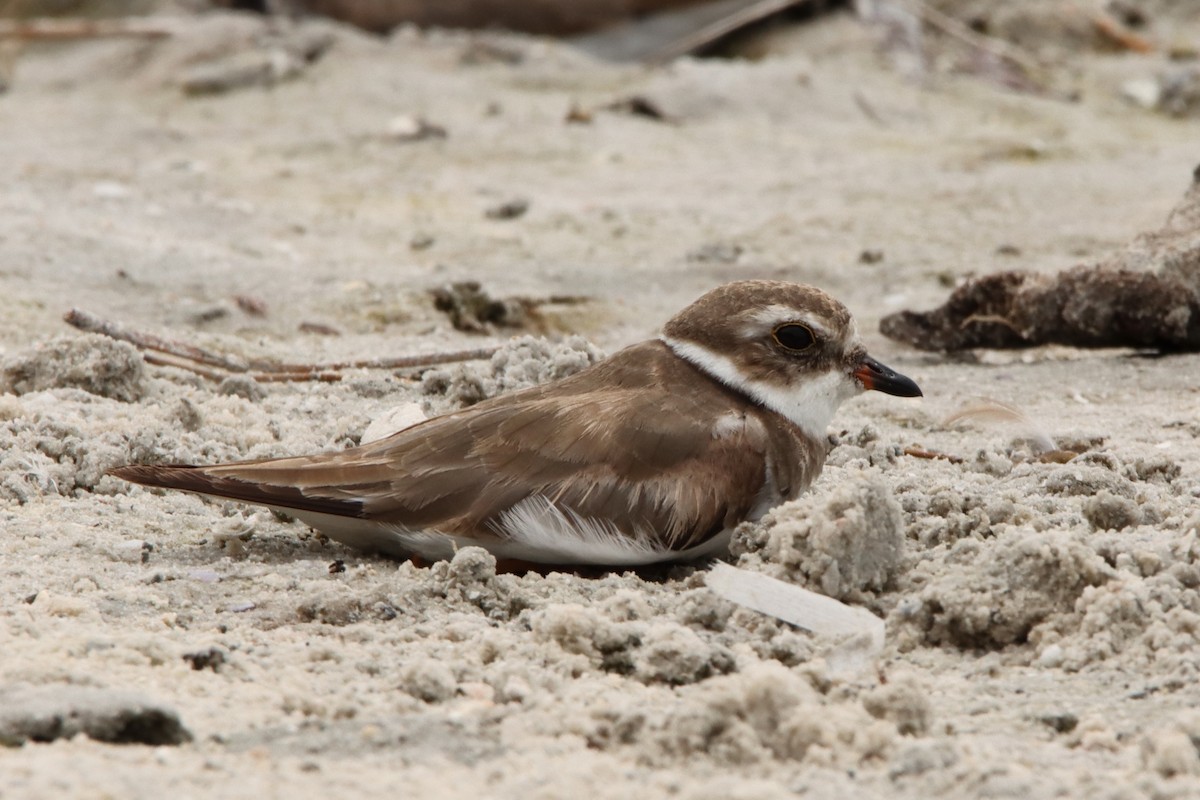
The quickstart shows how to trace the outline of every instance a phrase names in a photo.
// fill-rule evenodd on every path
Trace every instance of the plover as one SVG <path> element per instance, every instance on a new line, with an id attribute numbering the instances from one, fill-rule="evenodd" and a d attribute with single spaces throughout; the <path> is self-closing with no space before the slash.
<path id="1" fill-rule="evenodd" d="M 434 560 L 450 557 L 460 547 L 477 544 L 503 559 L 558 565 L 632 566 L 717 555 L 727 548 L 733 528 L 804 492 L 822 470 L 828 446 L 826 429 L 841 402 L 869 388 L 905 398 L 922 395 L 916 383 L 867 356 L 847 308 L 815 287 L 780 281 L 741 281 L 713 289 L 669 320 L 659 338 L 635 344 L 575 375 L 421 422 L 381 440 L 338 452 L 205 466 L 130 465 L 111 472 L 129 481 L 251 503 L 287 512 L 333 539 L 361 549 Z"/>

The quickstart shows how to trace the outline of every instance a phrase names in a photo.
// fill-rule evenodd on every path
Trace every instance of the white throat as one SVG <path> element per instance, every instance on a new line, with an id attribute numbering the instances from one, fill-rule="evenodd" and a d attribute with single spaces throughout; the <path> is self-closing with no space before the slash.
<path id="1" fill-rule="evenodd" d="M 849 375 L 834 371 L 818 375 L 798 385 L 787 387 L 750 379 L 727 357 L 695 343 L 662 336 L 662 340 L 675 353 L 726 385 L 745 394 L 794 423 L 811 438 L 817 441 L 824 440 L 829 425 L 841 402 L 863 391 Z"/>

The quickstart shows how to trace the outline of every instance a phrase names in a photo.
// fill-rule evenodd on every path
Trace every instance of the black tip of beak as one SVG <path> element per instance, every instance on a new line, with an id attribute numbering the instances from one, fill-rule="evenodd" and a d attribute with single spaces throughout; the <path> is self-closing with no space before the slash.
<path id="1" fill-rule="evenodd" d="M 905 397 L 920 397 L 924 394 L 913 380 L 893 370 L 867 355 L 853 373 L 866 389 L 879 391 L 896 396 Z"/>

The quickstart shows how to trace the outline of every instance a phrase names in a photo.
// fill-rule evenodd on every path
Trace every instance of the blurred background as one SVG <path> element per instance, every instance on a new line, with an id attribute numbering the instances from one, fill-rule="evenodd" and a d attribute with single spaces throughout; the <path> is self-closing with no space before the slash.
<path id="1" fill-rule="evenodd" d="M 66 308 L 84 305 L 116 318 L 244 339 L 251 346 L 339 355 L 379 348 L 379 335 L 458 344 L 520 332 L 580 333 L 609 346 L 645 336 L 673 311 L 715 283 L 743 277 L 779 277 L 819 284 L 847 301 L 873 337 L 878 320 L 896 310 L 934 306 L 966 277 L 1008 268 L 1048 272 L 1097 261 L 1141 231 L 1157 228 L 1190 181 L 1200 109 L 1200 15 L 1192 0 L 935 0 L 800 1 L 600 0 L 0 0 L 0 182 L 0 282 L 14 309 L 0 321 L 0 344 L 56 331 Z M 446 306 L 494 303 L 481 320 L 449 319 Z"/>

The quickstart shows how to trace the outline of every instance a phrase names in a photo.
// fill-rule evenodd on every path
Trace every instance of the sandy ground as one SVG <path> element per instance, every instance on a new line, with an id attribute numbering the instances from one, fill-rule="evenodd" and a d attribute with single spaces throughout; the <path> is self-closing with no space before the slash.
<path id="1" fill-rule="evenodd" d="M 278 86 L 187 97 L 177 84 L 197 63 L 256 49 L 262 20 L 220 15 L 193 21 L 169 41 L 94 43 L 26 51 L 0 106 L 0 343 L 9 393 L 0 395 L 0 736 L 15 744 L 38 713 L 82 719 L 146 705 L 175 713 L 191 739 L 177 746 L 112 745 L 81 736 L 0 749 L 0 797 L 566 797 L 1194 797 L 1200 794 L 1200 533 L 1200 357 L 1050 349 L 949 358 L 909 352 L 874 333 L 883 314 L 938 304 L 956 277 L 1003 268 L 1059 269 L 1095 259 L 1161 220 L 1187 187 L 1199 155 L 1195 125 L 1127 105 L 1118 86 L 1156 74 L 1162 57 L 1080 52 L 1069 64 L 1083 99 L 1072 103 L 1004 92 L 974 76 L 901 77 L 852 17 L 835 15 L 776 38 L 774 55 L 756 63 L 684 61 L 662 70 L 601 65 L 554 43 L 517 37 L 401 32 L 384 41 L 326 24 L 308 32 L 333 37 L 323 58 Z M 176 370 L 142 366 L 131 349 L 69 331 L 60 316 L 72 307 L 244 356 L 309 361 L 426 352 L 507 340 L 456 332 L 425 293 L 452 280 L 475 279 L 497 294 L 587 294 L 593 302 L 556 309 L 551 333 L 576 332 L 607 351 L 651 335 L 672 312 L 720 281 L 772 276 L 819 284 L 854 310 L 873 354 L 921 383 L 923 401 L 868 395 L 847 404 L 834 424 L 840 443 L 812 494 L 737 538 L 742 564 L 822 590 L 887 616 L 889 638 L 877 668 L 853 675 L 833 668 L 827 642 L 715 598 L 693 568 L 654 576 L 498 575 L 477 551 L 426 569 L 355 553 L 263 512 L 129 487 L 103 471 L 132 460 L 208 461 L 315 451 L 359 442 L 373 419 L 413 401 L 445 409 L 464 381 L 493 392 L 587 360 L 581 342 L 509 348 L 504 359 L 422 376 L 361 371 L 336 384 L 219 384 Z M 1067 464 L 1038 461 L 1030 429 L 942 421 L 981 396 L 1020 406 L 1041 434 L 1084 454 Z M 665 123 L 604 107 L 637 94 L 671 115 Z M 529 203 L 523 216 L 496 220 L 486 212 L 516 199 Z M 418 117 L 448 135 L 404 142 Z M 955 462 L 902 455 L 912 445 L 959 456 Z M 266 316 L 246 314 L 236 296 L 261 300 Z M 340 337 L 300 331 L 304 322 L 333 326 Z M 571 107 L 591 111 L 591 123 L 566 123 Z"/>

